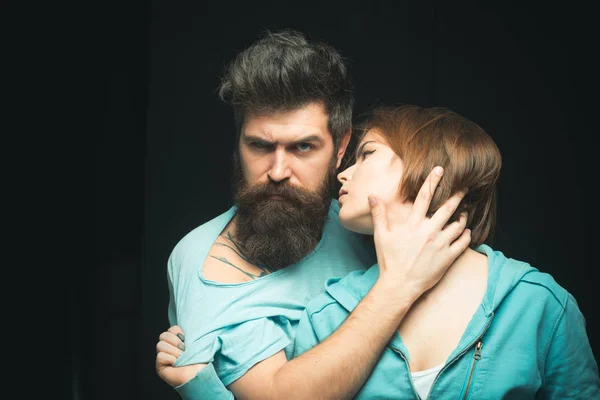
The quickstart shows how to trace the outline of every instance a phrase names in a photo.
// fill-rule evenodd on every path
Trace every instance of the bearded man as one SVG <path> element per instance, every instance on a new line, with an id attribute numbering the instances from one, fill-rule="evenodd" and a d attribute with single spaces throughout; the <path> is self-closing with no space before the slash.
<path id="1" fill-rule="evenodd" d="M 343 158 L 351 137 L 353 99 L 351 82 L 343 59 L 330 45 L 308 41 L 300 32 L 283 31 L 266 35 L 239 54 L 227 67 L 220 88 L 220 97 L 233 107 L 237 136 L 234 158 L 234 204 L 229 210 L 188 233 L 173 249 L 168 262 L 168 277 L 170 293 L 169 320 L 172 326 L 161 335 L 157 348 L 157 374 L 186 399 L 250 398 L 263 399 L 283 399 L 348 398 L 359 390 L 411 304 L 434 283 L 406 280 L 406 274 L 382 273 L 378 282 L 341 327 L 330 338 L 299 357 L 291 359 L 295 328 L 309 300 L 322 292 L 329 278 L 346 276 L 351 271 L 368 268 L 378 260 L 371 241 L 342 227 L 338 218 L 339 206 L 331 195 L 336 171 Z M 444 270 L 465 249 L 454 246 L 437 229 L 425 232 L 416 224 L 415 239 L 399 250 L 393 247 L 386 249 L 391 271 L 413 269 Z M 414 206 L 425 209 L 437 182 L 432 180 Z M 451 216 L 460 199 L 454 199 L 446 211 Z M 400 284 L 411 288 L 410 295 L 399 295 Z"/>

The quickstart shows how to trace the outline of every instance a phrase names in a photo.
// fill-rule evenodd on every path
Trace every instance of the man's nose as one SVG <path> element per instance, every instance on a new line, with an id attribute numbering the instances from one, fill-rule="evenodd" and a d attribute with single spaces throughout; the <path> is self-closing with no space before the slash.
<path id="1" fill-rule="evenodd" d="M 273 154 L 272 164 L 268 174 L 269 179 L 274 182 L 280 182 L 291 177 L 291 170 L 289 157 L 286 153 L 285 149 L 277 149 Z"/>

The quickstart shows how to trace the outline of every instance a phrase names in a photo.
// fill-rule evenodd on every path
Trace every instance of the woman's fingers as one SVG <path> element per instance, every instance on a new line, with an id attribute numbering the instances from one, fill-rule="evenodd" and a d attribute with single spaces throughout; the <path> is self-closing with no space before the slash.
<path id="1" fill-rule="evenodd" d="M 172 325 L 168 330 L 168 332 L 170 332 L 177 336 L 182 341 L 180 342 L 185 342 L 185 339 L 184 334 L 181 328 L 177 325 Z"/>
<path id="2" fill-rule="evenodd" d="M 163 352 L 159 352 L 158 354 L 157 352 L 156 362 L 157 366 L 156 364 L 157 369 L 161 369 L 166 366 L 172 366 L 175 362 L 177 358 L 177 357 L 174 356 L 170 354 Z"/>
<path id="3" fill-rule="evenodd" d="M 165 353 L 170 355 L 176 358 L 180 356 L 183 352 L 180 348 L 162 340 L 157 343 L 156 348 L 157 353 Z"/>
<path id="4" fill-rule="evenodd" d="M 170 344 L 175 347 L 179 348 L 182 351 L 186 350 L 185 349 L 185 345 L 178 336 L 177 336 L 171 332 L 166 331 L 168 332 L 163 332 L 159 337 L 159 341 L 164 341 Z"/>

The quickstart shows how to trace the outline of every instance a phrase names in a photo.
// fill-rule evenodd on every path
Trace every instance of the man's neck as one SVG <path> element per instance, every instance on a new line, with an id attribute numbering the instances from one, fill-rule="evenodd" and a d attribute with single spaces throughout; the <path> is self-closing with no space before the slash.
<path id="1" fill-rule="evenodd" d="M 236 240 L 236 219 L 235 216 L 225 227 L 216 240 L 209 256 L 215 260 L 229 267 L 234 268 L 248 277 L 253 280 L 269 274 L 272 272 L 268 267 L 258 265 L 250 261 L 247 257 L 243 249 L 243 245 Z"/>

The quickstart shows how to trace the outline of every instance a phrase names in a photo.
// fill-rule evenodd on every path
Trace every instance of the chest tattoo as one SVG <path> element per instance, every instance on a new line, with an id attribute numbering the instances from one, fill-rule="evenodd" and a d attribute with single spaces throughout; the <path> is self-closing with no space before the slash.
<path id="1" fill-rule="evenodd" d="M 252 265 L 256 267 L 261 271 L 259 275 L 253 274 L 248 272 L 237 266 L 232 262 L 223 256 L 216 256 L 210 255 L 211 257 L 228 265 L 238 270 L 247 276 L 252 279 L 256 279 L 267 275 L 272 272 L 266 266 L 260 265 L 255 264 L 248 260 L 240 246 L 235 240 L 228 230 L 228 232 L 224 238 L 225 242 L 221 242 L 219 241 L 215 242 L 215 245 L 223 246 L 230 249 L 232 251 L 239 257 L 247 263 Z"/>

